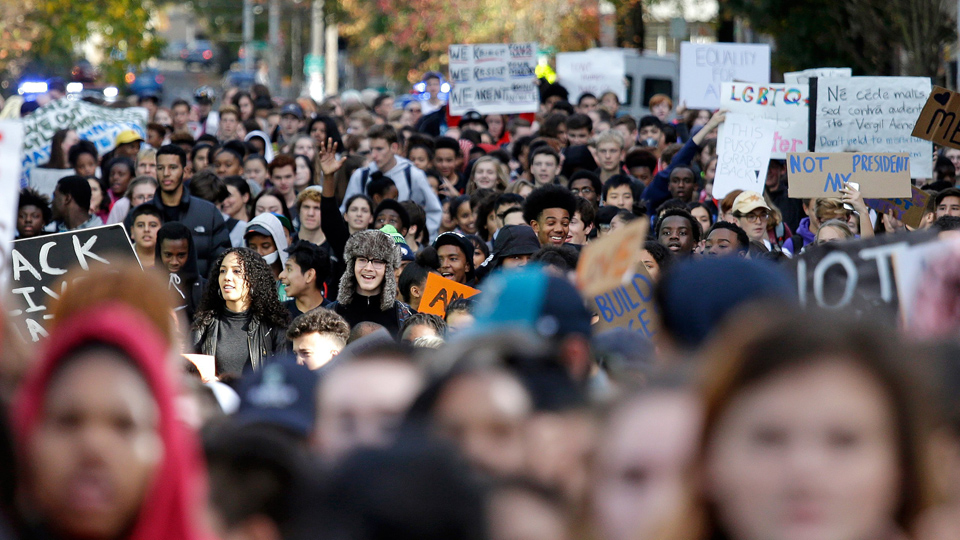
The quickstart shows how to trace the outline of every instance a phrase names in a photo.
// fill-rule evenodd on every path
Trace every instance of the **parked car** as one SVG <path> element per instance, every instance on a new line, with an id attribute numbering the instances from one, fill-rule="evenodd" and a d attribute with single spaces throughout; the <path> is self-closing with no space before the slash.
<path id="1" fill-rule="evenodd" d="M 163 91 L 164 76 L 156 68 L 147 68 L 138 72 L 134 69 L 128 70 L 125 76 L 125 80 L 129 93 L 136 95 L 140 97 L 152 95 L 162 99 Z"/>
<path id="2" fill-rule="evenodd" d="M 189 68 L 191 64 L 197 65 L 203 68 L 208 68 L 216 65 L 216 49 L 213 43 L 207 40 L 196 40 L 193 45 L 187 47 L 181 51 L 181 58 L 184 62 L 185 68 Z"/>

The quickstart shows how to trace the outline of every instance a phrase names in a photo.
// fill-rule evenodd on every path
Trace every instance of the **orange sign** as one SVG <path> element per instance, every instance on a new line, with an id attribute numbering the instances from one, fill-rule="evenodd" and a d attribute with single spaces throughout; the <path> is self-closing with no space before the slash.
<path id="1" fill-rule="evenodd" d="M 604 236 L 599 240 L 588 244 L 584 249 L 578 263 L 576 279 L 578 287 L 585 297 L 596 296 L 607 292 L 632 279 L 646 240 L 649 223 L 645 216 L 633 221 L 624 228 Z"/>
<path id="2" fill-rule="evenodd" d="M 419 308 L 419 312 L 445 317 L 447 307 L 456 300 L 473 297 L 481 291 L 446 278 L 434 273 L 429 273 L 427 279 Z"/>

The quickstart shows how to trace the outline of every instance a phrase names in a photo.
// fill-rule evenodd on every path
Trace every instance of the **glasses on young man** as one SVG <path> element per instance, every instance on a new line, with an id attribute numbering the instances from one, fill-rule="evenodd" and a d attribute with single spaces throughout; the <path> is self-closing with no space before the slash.
<path id="1" fill-rule="evenodd" d="M 769 220 L 770 216 L 769 212 L 762 211 L 760 212 L 754 212 L 747 214 L 738 214 L 737 217 L 745 219 L 749 222 L 753 223 L 757 223 L 764 222 Z"/>
<path id="2" fill-rule="evenodd" d="M 370 264 L 372 265 L 375 270 L 383 270 L 387 262 L 381 259 L 370 259 L 363 257 L 357 257 L 355 260 L 356 266 L 359 268 L 363 268 Z"/>

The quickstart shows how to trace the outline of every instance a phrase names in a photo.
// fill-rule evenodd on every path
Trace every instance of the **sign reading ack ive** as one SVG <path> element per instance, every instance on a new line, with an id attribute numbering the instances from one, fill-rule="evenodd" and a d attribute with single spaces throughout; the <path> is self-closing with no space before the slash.
<path id="1" fill-rule="evenodd" d="M 911 197 L 911 189 L 909 157 L 905 154 L 831 153 L 799 153 L 788 155 L 789 198 L 840 197 L 845 183 L 850 182 L 859 183 L 859 189 L 863 196 L 875 198 Z"/>
<path id="2" fill-rule="evenodd" d="M 770 46 L 766 44 L 711 43 L 706 44 L 683 42 L 681 46 L 680 69 L 680 99 L 687 108 L 718 109 L 721 101 L 721 83 L 732 81 L 744 81 L 758 83 L 768 83 L 770 79 L 770 67 L 771 53 Z"/>
<path id="3" fill-rule="evenodd" d="M 914 127 L 931 91 L 930 79 L 925 77 L 852 77 L 817 79 L 815 138 L 814 152 L 837 152 L 908 153 L 910 157 L 910 174 L 912 178 L 930 178 L 932 174 L 932 143 L 913 136 Z"/>
<path id="4" fill-rule="evenodd" d="M 484 114 L 505 114 L 537 112 L 539 105 L 539 94 L 536 82 L 537 44 L 532 42 L 511 44 L 450 45 L 448 52 L 450 81 L 452 85 L 449 101 L 450 115 L 460 116 L 471 110 Z"/>
<path id="5" fill-rule="evenodd" d="M 20 309 L 14 309 L 9 313 L 21 335 L 35 342 L 48 335 L 44 327 L 45 322 L 53 318 L 47 311 L 47 304 L 50 299 L 57 299 L 70 286 L 63 277 L 72 267 L 86 272 L 94 267 L 110 264 L 122 258 L 137 259 L 124 227 L 120 224 L 106 226 L 17 240 L 12 243 L 11 260 L 12 273 L 11 288 L 15 302 L 20 302 Z M 83 273 L 78 273 L 75 282 L 84 279 Z"/>
<path id="6" fill-rule="evenodd" d="M 922 110 L 912 133 L 913 136 L 941 145 L 960 149 L 960 121 L 957 120 L 960 113 L 960 94 L 950 91 L 939 86 L 935 86 Z"/>

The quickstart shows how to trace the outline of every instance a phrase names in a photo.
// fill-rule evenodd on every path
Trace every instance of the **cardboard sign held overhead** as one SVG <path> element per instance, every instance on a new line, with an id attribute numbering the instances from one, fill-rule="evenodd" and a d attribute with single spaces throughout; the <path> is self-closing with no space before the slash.
<path id="1" fill-rule="evenodd" d="M 721 101 L 721 82 L 742 81 L 760 83 L 768 83 L 770 79 L 771 49 L 768 44 L 716 43 L 702 43 L 682 42 L 681 46 L 680 59 L 680 85 L 679 94 L 680 100 L 689 109 L 718 109 Z"/>
<path id="2" fill-rule="evenodd" d="M 883 198 L 911 198 L 910 161 L 908 154 L 838 153 L 800 153 L 788 155 L 789 198 L 842 197 L 840 191 L 846 182 L 859 182 L 859 189 L 864 197 Z"/>
<path id="3" fill-rule="evenodd" d="M 599 240 L 588 244 L 583 250 L 577 268 L 576 282 L 578 288 L 585 297 L 594 296 L 605 293 L 626 282 L 633 276 L 646 240 L 649 224 L 647 219 L 639 219 L 632 222 L 622 229 L 604 236 Z"/>
<path id="4" fill-rule="evenodd" d="M 657 330 L 657 319 L 654 315 L 655 311 L 653 300 L 653 293 L 654 283 L 643 264 L 639 264 L 633 277 L 628 283 L 618 286 L 607 292 L 592 297 L 592 308 L 599 314 L 599 319 L 594 328 L 594 334 L 616 328 L 625 328 L 651 339 Z"/>
<path id="5" fill-rule="evenodd" d="M 427 279 L 418 312 L 432 314 L 444 318 L 449 305 L 457 300 L 474 296 L 480 291 L 433 273 L 429 273 Z"/>
<path id="6" fill-rule="evenodd" d="M 775 125 L 769 158 L 785 159 L 788 152 L 800 152 L 808 150 L 809 122 L 809 87 L 806 83 L 797 85 L 726 82 L 721 84 L 721 101 L 720 108 L 735 113 L 748 115 L 752 120 L 764 119 L 773 121 Z M 719 128 L 718 141 L 723 139 L 727 124 L 723 123 Z"/>
<path id="7" fill-rule="evenodd" d="M 766 178 L 771 154 L 770 141 L 774 139 L 776 128 L 776 122 L 770 119 L 756 118 L 740 113 L 728 113 L 717 141 L 717 151 L 718 157 L 713 192 L 713 197 L 722 198 L 735 189 L 762 192 Z"/>
<path id="8" fill-rule="evenodd" d="M 911 186 L 912 194 L 912 198 L 872 199 L 868 198 L 864 200 L 865 204 L 870 208 L 882 214 L 893 211 L 894 217 L 906 225 L 915 229 L 920 227 L 924 213 L 925 208 L 931 196 L 930 194 L 914 186 Z"/>
<path id="9" fill-rule="evenodd" d="M 918 138 L 931 141 L 937 144 L 960 149 L 960 122 L 957 117 L 960 113 L 960 94 L 951 91 L 938 86 L 935 86 L 922 110 L 911 135 Z"/>

